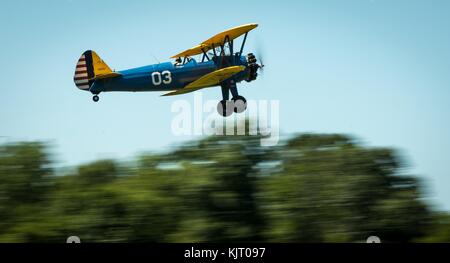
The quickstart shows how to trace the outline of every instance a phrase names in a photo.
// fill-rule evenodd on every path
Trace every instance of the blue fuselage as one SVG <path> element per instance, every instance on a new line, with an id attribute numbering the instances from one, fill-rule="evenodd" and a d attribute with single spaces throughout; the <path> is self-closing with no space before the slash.
<path id="1" fill-rule="evenodd" d="M 110 78 L 96 80 L 90 89 L 92 93 L 97 94 L 101 92 L 120 91 L 129 91 L 133 92 L 150 91 L 168 91 L 181 89 L 190 83 L 205 75 L 221 68 L 217 65 L 227 66 L 236 66 L 241 65 L 247 67 L 248 63 L 244 56 L 224 57 L 227 61 L 226 65 L 223 64 L 223 61 L 218 61 L 214 58 L 205 62 L 197 62 L 193 59 L 182 65 L 175 65 L 169 62 L 151 65 L 120 71 L 121 76 Z M 232 77 L 237 83 L 247 78 L 249 71 L 245 70 Z"/>

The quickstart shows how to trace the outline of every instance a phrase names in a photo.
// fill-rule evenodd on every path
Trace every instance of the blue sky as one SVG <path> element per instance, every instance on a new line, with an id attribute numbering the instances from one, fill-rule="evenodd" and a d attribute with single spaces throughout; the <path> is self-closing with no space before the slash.
<path id="1" fill-rule="evenodd" d="M 72 80 L 75 63 L 84 50 L 93 49 L 113 68 L 118 70 L 145 65 L 168 60 L 170 56 L 199 43 L 219 31 L 242 24 L 255 22 L 261 25 L 249 36 L 246 52 L 254 51 L 258 43 L 264 50 L 266 68 L 264 77 L 254 82 L 241 85 L 241 93 L 249 99 L 275 99 L 280 101 L 280 124 L 282 133 L 305 132 L 343 133 L 355 135 L 367 145 L 395 147 L 408 162 L 410 172 L 425 178 L 429 196 L 438 208 L 450 210 L 450 178 L 448 173 L 450 160 L 450 125 L 448 120 L 450 91 L 450 1 L 367 0 L 253 1 L 202 2 L 197 1 L 2 1 L 0 12 L 0 70 L 2 78 L 0 102 L 0 142 L 24 140 L 45 140 L 53 143 L 57 162 L 61 165 L 73 165 L 101 158 L 129 158 L 143 151 L 162 151 L 190 138 L 173 136 L 170 125 L 175 114 L 170 111 L 171 103 L 179 98 L 161 98 L 159 93 L 116 93 L 102 94 L 100 103 L 93 103 L 90 94 L 76 89 Z M 220 89 L 203 90 L 204 99 L 220 99 Z M 194 100 L 191 93 L 182 99 Z"/>

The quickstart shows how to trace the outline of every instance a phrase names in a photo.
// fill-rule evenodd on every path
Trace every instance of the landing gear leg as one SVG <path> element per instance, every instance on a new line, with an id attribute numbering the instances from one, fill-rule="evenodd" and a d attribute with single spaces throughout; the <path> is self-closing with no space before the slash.
<path id="1" fill-rule="evenodd" d="M 96 102 L 100 101 L 99 100 L 99 96 L 98 95 L 94 95 L 93 97 L 93 101 Z"/>
<path id="2" fill-rule="evenodd" d="M 222 86 L 222 95 L 223 99 L 218 103 L 217 107 L 217 111 L 221 116 L 226 117 L 230 116 L 233 112 L 233 102 L 229 100 L 229 94 L 230 90 L 229 87 L 225 86 Z"/>
<path id="3" fill-rule="evenodd" d="M 246 99 L 238 94 L 238 91 L 235 83 L 233 82 L 230 88 L 230 90 L 232 94 L 233 97 L 232 100 L 234 103 L 234 112 L 239 113 L 241 113 L 245 111 L 247 107 L 247 103 Z"/>

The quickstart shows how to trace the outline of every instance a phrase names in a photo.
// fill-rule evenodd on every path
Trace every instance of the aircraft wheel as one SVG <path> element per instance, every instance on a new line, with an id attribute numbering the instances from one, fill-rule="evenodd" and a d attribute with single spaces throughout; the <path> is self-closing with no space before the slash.
<path id="1" fill-rule="evenodd" d="M 230 116 L 233 112 L 233 104 L 231 101 L 227 100 L 223 100 L 219 102 L 217 106 L 217 110 L 218 114 L 224 117 L 226 117 Z"/>
<path id="2" fill-rule="evenodd" d="M 93 97 L 93 101 L 96 102 L 100 101 L 99 100 L 99 96 L 95 95 Z"/>
<path id="3" fill-rule="evenodd" d="M 234 112 L 239 113 L 241 113 L 245 111 L 247 107 L 247 103 L 246 99 L 242 96 L 238 96 L 235 98 L 233 98 L 234 106 Z"/>

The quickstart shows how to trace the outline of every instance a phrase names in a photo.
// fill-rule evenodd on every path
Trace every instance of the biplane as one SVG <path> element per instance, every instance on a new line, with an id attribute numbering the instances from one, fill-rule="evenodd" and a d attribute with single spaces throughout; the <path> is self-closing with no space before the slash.
<path id="1" fill-rule="evenodd" d="M 251 53 L 243 56 L 243 51 L 248 33 L 255 28 L 258 24 L 247 24 L 224 31 L 193 47 L 171 57 L 174 61 L 145 66 L 126 70 L 114 71 L 92 50 L 85 51 L 78 60 L 76 67 L 74 78 L 75 85 L 81 90 L 90 91 L 93 95 L 93 102 L 99 102 L 99 93 L 118 91 L 126 92 L 157 91 L 168 91 L 161 96 L 170 96 L 184 94 L 208 87 L 221 86 L 222 100 L 218 103 L 217 112 L 223 116 L 230 116 L 233 112 L 240 113 L 245 111 L 247 106 L 246 99 L 238 93 L 237 84 L 244 80 L 248 82 L 256 80 L 259 70 L 265 65 L 258 64 L 255 55 Z M 239 50 L 234 50 L 234 40 L 244 35 Z M 196 61 L 192 56 L 197 56 L 202 61 Z M 230 91 L 232 96 L 230 101 Z"/>

